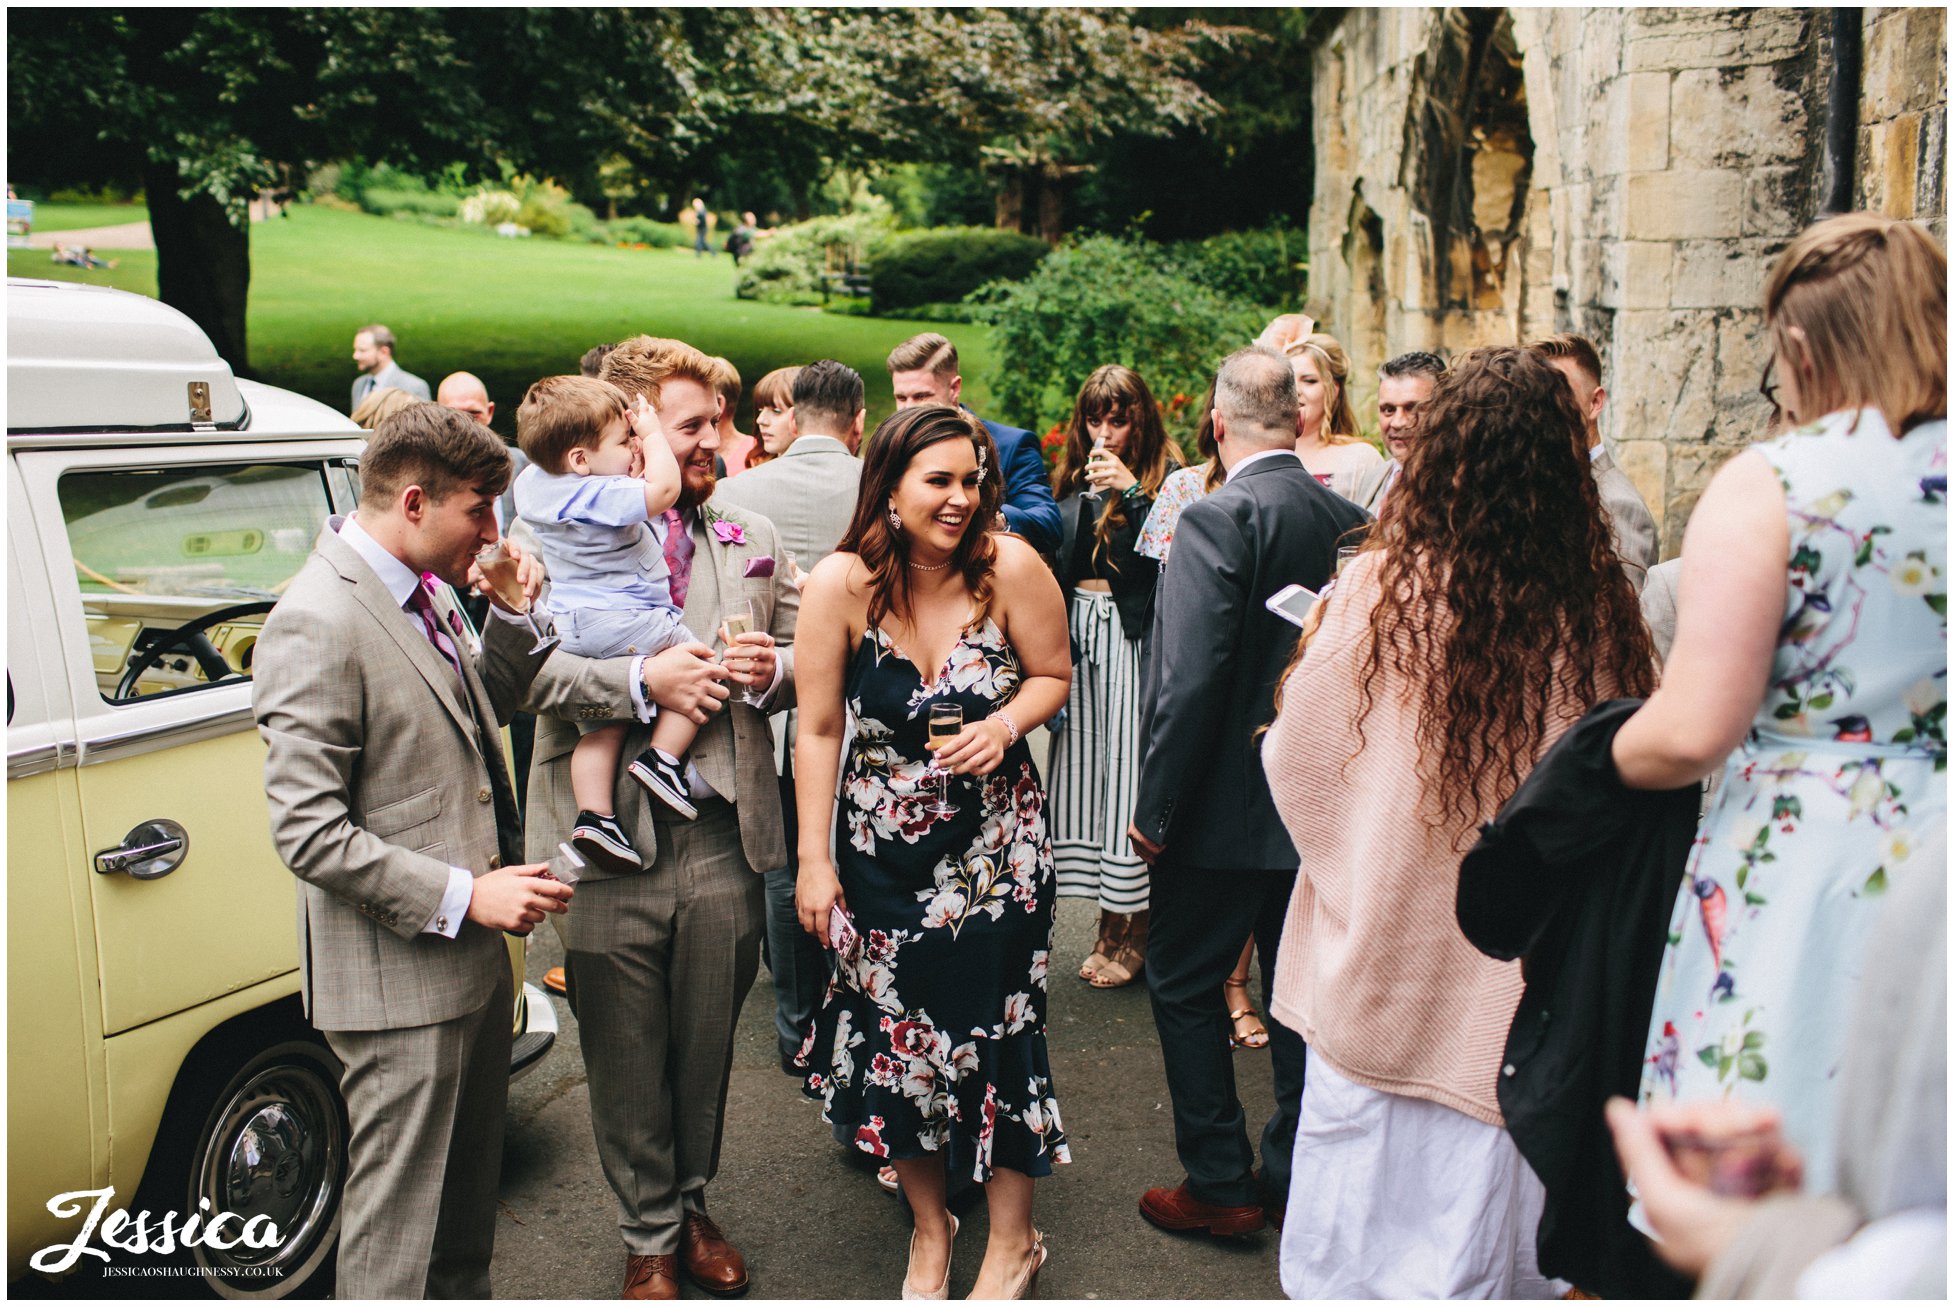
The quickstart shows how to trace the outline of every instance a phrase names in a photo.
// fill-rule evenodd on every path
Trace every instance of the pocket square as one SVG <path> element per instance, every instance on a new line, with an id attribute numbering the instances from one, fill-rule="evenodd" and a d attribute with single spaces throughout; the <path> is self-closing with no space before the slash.
<path id="1" fill-rule="evenodd" d="M 775 575 L 775 559 L 768 554 L 748 559 L 744 567 L 743 577 L 750 579 L 755 578 L 769 578 Z"/>

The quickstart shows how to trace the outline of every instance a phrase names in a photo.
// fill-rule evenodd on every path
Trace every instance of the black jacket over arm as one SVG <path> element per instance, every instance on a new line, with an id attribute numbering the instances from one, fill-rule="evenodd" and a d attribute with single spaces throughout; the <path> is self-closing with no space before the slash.
<path id="1" fill-rule="evenodd" d="M 1266 599 L 1294 582 L 1318 591 L 1333 574 L 1339 537 L 1370 519 L 1363 510 L 1324 487 L 1291 455 L 1255 461 L 1182 514 L 1156 595 L 1150 654 L 1143 680 L 1142 753 L 1133 824 L 1183 865 L 1232 870 L 1293 870 L 1299 860 L 1274 806 L 1259 758 L 1258 730 L 1273 719 L 1275 686 L 1297 643 L 1298 629 L 1265 608 Z"/>
<path id="2" fill-rule="evenodd" d="M 1135 552 L 1138 536 L 1154 500 L 1142 494 L 1123 498 L 1121 517 L 1112 522 L 1101 558 L 1111 575 L 1108 579 L 1113 599 L 1120 616 L 1122 633 L 1131 641 L 1147 636 L 1160 565 L 1157 560 Z M 1057 577 L 1068 600 L 1075 585 L 1093 574 L 1092 554 L 1097 545 L 1097 523 L 1103 500 L 1088 500 L 1075 492 L 1059 502 L 1062 542 L 1058 556 Z"/>
<path id="3" fill-rule="evenodd" d="M 1456 910 L 1462 931 L 1479 950 L 1501 960 L 1522 959 L 1526 985 L 1508 1040 L 1497 1094 L 1508 1132 L 1547 1190 L 1537 1247 L 1540 1270 L 1604 1298 L 1686 1298 L 1690 1284 L 1659 1262 L 1640 1233 L 1627 1224 L 1628 1196 L 1602 1110 L 1607 1097 L 1638 1093 L 1650 1017 L 1669 924 L 1697 823 L 1700 787 L 1638 792 L 1622 786 L 1611 758 L 1612 738 L 1641 701 L 1621 698 L 1594 707 L 1557 741 L 1467 854 L 1460 868 Z"/>

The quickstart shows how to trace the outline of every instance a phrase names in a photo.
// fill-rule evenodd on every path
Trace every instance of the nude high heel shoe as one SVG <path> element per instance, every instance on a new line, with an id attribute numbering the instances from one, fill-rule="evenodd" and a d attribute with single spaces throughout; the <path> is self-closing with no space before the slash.
<path id="1" fill-rule="evenodd" d="M 1035 1297 L 1038 1276 L 1048 1257 L 1048 1249 L 1044 1241 L 1042 1233 L 1034 1231 L 1034 1242 L 1033 1247 L 1009 1292 L 1003 1295 L 1004 1300 L 1020 1300 Z"/>
<path id="2" fill-rule="evenodd" d="M 947 1300 L 950 1274 L 951 1259 L 947 1256 L 942 1282 L 933 1290 L 914 1289 L 906 1270 L 901 1292 L 901 1300 Z M 954 1241 L 961 1222 L 952 1213 L 949 1217 L 953 1254 Z M 913 1228 L 908 1260 L 913 1264 L 915 1234 Z"/>

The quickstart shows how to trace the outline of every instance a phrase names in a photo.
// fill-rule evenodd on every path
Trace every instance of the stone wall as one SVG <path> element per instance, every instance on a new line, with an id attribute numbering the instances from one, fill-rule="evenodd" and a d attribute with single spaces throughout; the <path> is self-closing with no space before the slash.
<path id="1" fill-rule="evenodd" d="M 1825 109 L 1833 66 L 1827 9 L 1348 10 L 1315 50 L 1316 192 L 1311 214 L 1311 310 L 1349 346 L 1360 371 L 1359 402 L 1374 394 L 1374 364 L 1403 349 L 1456 350 L 1572 329 L 1601 347 L 1610 397 L 1602 434 L 1662 525 L 1665 555 L 1676 552 L 1690 507 L 1719 463 L 1761 434 L 1769 409 L 1757 392 L 1764 356 L 1759 298 L 1770 261 L 1823 204 Z M 1868 208 L 1926 221 L 1944 236 L 1945 16 L 1939 9 L 1865 10 L 1857 197 Z"/>

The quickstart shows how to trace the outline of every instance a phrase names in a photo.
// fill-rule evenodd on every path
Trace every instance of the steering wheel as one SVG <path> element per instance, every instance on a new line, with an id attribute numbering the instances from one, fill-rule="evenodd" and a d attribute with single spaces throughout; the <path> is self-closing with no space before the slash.
<path id="1" fill-rule="evenodd" d="M 275 605 L 275 601 L 253 601 L 216 610 L 159 636 L 144 651 L 133 658 L 117 684 L 115 698 L 119 701 L 135 697 L 135 688 L 141 677 L 161 660 L 170 650 L 180 647 L 187 649 L 197 662 L 207 680 L 214 683 L 227 677 L 243 675 L 234 669 L 205 633 L 211 627 L 243 617 L 268 613 Z"/>

